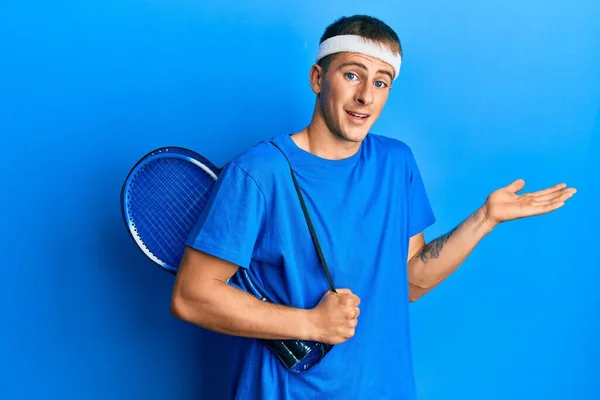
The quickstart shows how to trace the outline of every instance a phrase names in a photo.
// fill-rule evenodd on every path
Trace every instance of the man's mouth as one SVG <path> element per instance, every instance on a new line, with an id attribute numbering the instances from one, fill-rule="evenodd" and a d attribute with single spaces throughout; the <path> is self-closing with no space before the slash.
<path id="1" fill-rule="evenodd" d="M 350 111 L 346 111 L 349 115 L 355 118 L 361 119 L 365 119 L 369 117 L 369 115 L 368 114 L 364 114 L 352 112 Z"/>

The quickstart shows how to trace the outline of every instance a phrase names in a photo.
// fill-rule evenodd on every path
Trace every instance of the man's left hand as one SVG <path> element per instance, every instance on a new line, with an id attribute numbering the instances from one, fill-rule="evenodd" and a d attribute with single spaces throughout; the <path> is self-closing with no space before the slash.
<path id="1" fill-rule="evenodd" d="M 536 215 L 545 214 L 556 210 L 564 205 L 566 201 L 576 193 L 576 189 L 572 188 L 567 188 L 566 184 L 562 183 L 537 192 L 516 194 L 524 188 L 525 183 L 523 179 L 519 179 L 507 186 L 496 190 L 489 195 L 483 207 L 486 218 L 494 225 L 507 221 Z"/>

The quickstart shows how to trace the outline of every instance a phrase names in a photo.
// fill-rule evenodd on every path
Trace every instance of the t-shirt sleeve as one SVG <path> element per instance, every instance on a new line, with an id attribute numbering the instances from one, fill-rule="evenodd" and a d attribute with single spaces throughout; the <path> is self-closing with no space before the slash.
<path id="1" fill-rule="evenodd" d="M 409 185 L 409 236 L 411 237 L 419 233 L 424 230 L 435 222 L 435 216 L 428 197 L 419 167 L 412 152 L 410 152 L 408 165 Z"/>
<path id="2" fill-rule="evenodd" d="M 249 266 L 258 238 L 266 217 L 266 206 L 264 194 L 250 175 L 234 162 L 225 165 L 219 175 L 210 198 L 206 206 L 188 237 L 185 245 L 225 260 L 244 268 Z"/>

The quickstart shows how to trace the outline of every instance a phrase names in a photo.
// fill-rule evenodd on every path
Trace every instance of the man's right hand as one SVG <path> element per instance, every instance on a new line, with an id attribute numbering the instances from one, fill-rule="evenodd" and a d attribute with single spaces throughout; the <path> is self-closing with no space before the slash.
<path id="1" fill-rule="evenodd" d="M 355 328 L 358 322 L 360 298 L 348 289 L 336 289 L 337 293 L 328 290 L 323 296 L 316 307 L 310 310 L 311 317 L 315 331 L 314 335 L 317 341 L 330 344 L 339 344 L 353 337 L 355 333 Z"/>

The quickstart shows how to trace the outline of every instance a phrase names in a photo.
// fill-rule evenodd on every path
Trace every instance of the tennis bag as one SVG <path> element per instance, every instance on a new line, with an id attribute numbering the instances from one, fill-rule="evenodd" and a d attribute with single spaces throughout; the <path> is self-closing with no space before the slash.
<path id="1" fill-rule="evenodd" d="M 164 147 L 150 152 L 140 159 L 130 171 L 121 190 L 121 208 L 122 216 L 128 231 L 136 244 L 148 258 L 172 274 L 176 274 L 185 248 L 185 240 L 205 207 L 220 170 L 202 156 L 188 149 L 177 147 Z M 296 340 L 274 340 L 260 339 L 277 357 L 289 372 L 300 373 L 308 371 L 320 362 L 334 345 L 312 341 Z M 286 155 L 275 143 L 271 142 L 283 155 L 288 163 L 292 179 L 310 232 L 320 260 L 332 291 L 336 291 L 301 192 L 290 162 Z M 227 283 L 266 301 L 275 303 L 260 287 L 253 282 L 246 269 L 240 267 Z"/>

